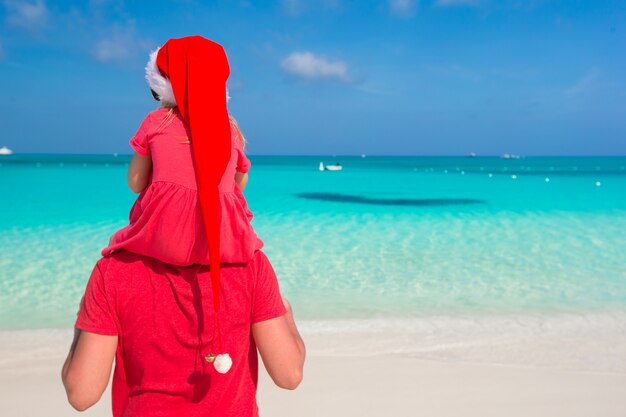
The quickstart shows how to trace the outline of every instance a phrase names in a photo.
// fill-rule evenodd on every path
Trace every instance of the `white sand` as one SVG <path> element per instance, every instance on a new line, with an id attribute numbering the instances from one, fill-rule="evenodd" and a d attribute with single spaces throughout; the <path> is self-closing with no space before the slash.
<path id="1" fill-rule="evenodd" d="M 626 375 L 621 366 L 626 352 L 620 344 L 615 351 L 615 328 L 607 328 L 606 335 L 597 323 L 593 323 L 596 339 L 591 341 L 583 331 L 578 339 L 560 333 L 544 345 L 536 344 L 532 337 L 502 337 L 507 342 L 500 344 L 490 333 L 486 347 L 487 355 L 479 358 L 476 353 L 476 343 L 472 342 L 465 351 L 441 335 L 436 337 L 435 346 L 451 346 L 447 353 L 436 358 L 429 356 L 415 357 L 417 352 L 389 354 L 385 356 L 366 356 L 370 351 L 357 355 L 346 355 L 351 346 L 363 346 L 372 336 L 381 337 L 382 333 L 370 333 L 366 340 L 357 328 L 354 333 L 343 331 L 341 340 L 326 331 L 322 332 L 315 326 L 303 326 L 303 333 L 309 349 L 304 381 L 296 391 L 286 391 L 273 386 L 265 373 L 261 372 L 258 399 L 262 417 L 355 416 L 363 417 L 422 416 L 468 416 L 527 417 L 626 416 Z M 78 415 L 66 402 L 60 379 L 60 368 L 71 339 L 71 331 L 52 331 L 0 332 L 0 415 L 12 417 L 48 416 L 53 417 Z M 520 367 L 511 355 L 530 349 L 536 348 L 530 357 L 552 358 L 555 362 L 560 356 L 579 358 L 581 352 L 588 353 L 586 369 L 604 369 L 611 363 L 617 365 L 613 372 L 580 370 L 580 361 L 563 361 L 550 368 L 542 361 Z M 108 392 L 101 402 L 83 414 L 87 416 L 110 416 L 110 397 Z M 506 357 L 508 365 L 469 362 L 484 362 L 491 355 L 501 363 Z M 546 335 L 532 331 L 532 335 L 546 339 Z M 611 349 L 597 347 L 611 344 Z M 338 350 L 328 346 L 338 344 Z M 387 328 L 387 337 L 393 336 Z M 434 349 L 423 349 L 428 353 Z"/>
<path id="2" fill-rule="evenodd" d="M 626 375 L 590 374 L 455 363 L 444 363 L 407 358 L 390 358 L 385 364 L 365 358 L 336 358 L 310 357 L 306 367 L 305 379 L 297 391 L 285 391 L 273 386 L 266 375 L 262 373 L 258 397 L 261 416 L 284 417 L 333 416 L 482 416 L 567 417 L 585 416 L 622 417 L 626 415 Z M 1 372 L 0 377 L 0 409 L 3 416 L 19 417 L 34 416 L 69 416 L 77 414 L 66 402 L 60 380 L 58 362 L 18 372 Z M 110 416 L 110 397 L 108 393 L 98 404 L 83 414 L 87 416 Z"/>

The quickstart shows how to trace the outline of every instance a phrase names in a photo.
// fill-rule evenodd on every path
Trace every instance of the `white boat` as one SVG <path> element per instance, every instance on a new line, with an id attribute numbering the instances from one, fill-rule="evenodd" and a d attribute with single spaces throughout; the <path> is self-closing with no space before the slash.
<path id="1" fill-rule="evenodd" d="M 326 171 L 324 170 L 333 171 L 339 171 L 343 169 L 343 167 L 338 163 L 334 165 L 324 165 L 323 162 L 320 162 L 319 169 L 321 171 Z"/>
<path id="2" fill-rule="evenodd" d="M 5 146 L 1 147 L 0 148 L 0 155 L 9 155 L 13 154 L 13 151 L 7 147 Z"/>

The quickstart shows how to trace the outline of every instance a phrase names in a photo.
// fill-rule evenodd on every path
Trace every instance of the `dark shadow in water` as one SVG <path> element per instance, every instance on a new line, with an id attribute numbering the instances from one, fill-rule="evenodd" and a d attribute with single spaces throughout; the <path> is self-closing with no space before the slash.
<path id="1" fill-rule="evenodd" d="M 300 198 L 323 201 L 362 204 L 373 205 L 404 206 L 441 206 L 458 205 L 483 204 L 487 201 L 476 199 L 437 198 L 431 199 L 403 199 L 373 198 L 335 193 L 300 193 L 296 195 Z"/>

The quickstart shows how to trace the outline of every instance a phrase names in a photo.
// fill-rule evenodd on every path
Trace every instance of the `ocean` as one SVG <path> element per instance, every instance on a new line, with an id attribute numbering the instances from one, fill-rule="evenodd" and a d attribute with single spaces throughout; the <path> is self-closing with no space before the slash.
<path id="1" fill-rule="evenodd" d="M 522 323 L 526 319 L 543 329 L 559 317 L 565 317 L 572 334 L 603 328 L 619 334 L 618 348 L 626 338 L 623 318 L 626 313 L 626 157 L 526 157 L 505 160 L 497 157 L 251 156 L 252 168 L 245 195 L 254 214 L 253 225 L 265 243 L 265 250 L 277 273 L 281 289 L 292 304 L 297 318 L 307 323 L 311 332 L 328 332 L 340 346 L 341 333 L 357 329 L 383 329 L 395 322 L 398 335 L 410 327 L 416 336 L 446 334 L 437 344 L 453 335 L 481 334 L 488 327 L 492 334 L 521 325 L 518 335 L 530 328 Z M 112 233 L 126 224 L 128 212 L 136 196 L 126 186 L 126 171 L 130 155 L 13 155 L 0 157 L 0 249 L 0 330 L 71 328 L 89 274 Z M 389 348 L 410 351 L 411 341 L 396 339 Z M 318 171 L 319 163 L 343 165 L 343 171 Z"/>

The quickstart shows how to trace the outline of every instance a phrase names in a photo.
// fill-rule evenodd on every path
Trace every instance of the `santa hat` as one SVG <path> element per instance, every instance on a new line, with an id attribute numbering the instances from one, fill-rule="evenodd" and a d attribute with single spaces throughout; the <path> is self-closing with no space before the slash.
<path id="1" fill-rule="evenodd" d="M 160 48 L 158 48 L 150 53 L 149 60 L 145 68 L 145 77 L 150 87 L 156 94 L 160 102 L 167 107 L 176 107 L 176 101 L 170 80 L 162 75 L 157 66 L 156 60 Z M 228 90 L 226 87 L 226 103 L 230 100 Z"/>
<path id="2" fill-rule="evenodd" d="M 215 314 L 213 345 L 206 358 L 208 362 L 214 362 L 216 370 L 222 373 L 227 372 L 231 365 L 230 357 L 222 350 L 219 322 L 220 299 L 220 220 L 219 185 L 231 155 L 231 137 L 230 124 L 226 104 L 227 99 L 226 82 L 230 71 L 226 55 L 222 46 L 200 36 L 191 36 L 178 39 L 170 39 L 160 48 L 151 54 L 146 70 L 146 77 L 151 87 L 165 105 L 176 106 L 191 131 L 191 144 L 198 190 L 198 194 L 209 247 L 210 270 Z"/>

